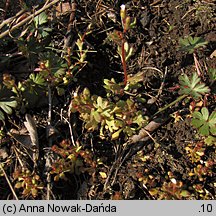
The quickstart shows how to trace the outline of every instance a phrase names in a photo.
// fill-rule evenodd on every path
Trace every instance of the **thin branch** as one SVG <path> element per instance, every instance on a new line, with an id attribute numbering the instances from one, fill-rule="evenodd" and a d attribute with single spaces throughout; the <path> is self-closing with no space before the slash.
<path id="1" fill-rule="evenodd" d="M 148 95 L 152 98 L 148 100 L 147 103 L 148 104 L 152 104 L 156 102 L 156 99 L 157 101 L 159 97 L 162 93 L 165 83 L 165 81 L 167 73 L 167 67 L 165 68 L 165 72 L 163 76 L 163 81 L 162 79 L 161 85 L 156 96 L 155 97 Z"/>
<path id="2" fill-rule="evenodd" d="M 73 145 L 73 146 L 77 146 L 75 142 L 73 134 L 73 130 L 70 122 L 70 114 L 69 116 L 69 120 L 67 119 L 63 116 L 62 117 L 67 123 L 69 128 L 71 141 Z"/>
<path id="3" fill-rule="evenodd" d="M 200 64 L 198 60 L 195 51 L 193 54 L 194 62 L 197 73 L 199 77 L 203 76 L 203 75 Z"/>
<path id="4" fill-rule="evenodd" d="M 51 88 L 49 84 L 48 85 L 48 117 L 47 124 L 50 125 L 51 125 L 51 121 L 52 115 L 51 117 L 52 111 L 52 101 L 51 92 Z"/>
<path id="5" fill-rule="evenodd" d="M 50 136 L 51 135 L 50 133 L 52 128 L 51 123 L 52 117 L 51 113 L 52 115 L 52 105 L 51 88 L 49 83 L 48 86 L 48 111 L 47 128 L 47 137 L 49 144 L 50 148 L 52 145 L 52 140 Z M 46 158 L 46 164 L 47 174 L 46 178 L 47 182 L 47 194 L 46 199 L 49 200 L 50 200 L 51 184 L 51 179 L 50 170 L 51 166 L 49 153 Z"/>
<path id="6" fill-rule="evenodd" d="M 22 10 L 18 12 L 15 16 L 9 18 L 3 21 L 2 22 L 0 25 L 0 29 L 1 29 L 6 25 L 10 23 L 15 19 L 22 15 L 22 14 L 27 10 L 23 9 Z"/>
<path id="7" fill-rule="evenodd" d="M 19 200 L 15 192 L 9 179 L 1 163 L 0 164 L 0 168 L 2 171 L 9 186 L 16 200 Z"/>
<path id="8" fill-rule="evenodd" d="M 153 115 L 155 116 L 163 111 L 164 111 L 174 105 L 178 102 L 179 102 L 187 97 L 187 95 L 182 95 L 180 96 L 175 100 L 170 103 L 162 108 L 161 108 Z"/>
<path id="9" fill-rule="evenodd" d="M 13 31 L 20 27 L 32 19 L 33 21 L 33 18 L 49 8 L 50 7 L 58 2 L 60 2 L 60 0 L 53 0 L 52 2 L 46 5 L 46 4 L 40 9 L 33 14 L 32 14 L 20 22 L 13 26 L 12 27 L 1 34 L 0 35 L 0 39 L 1 39 L 9 34 Z"/>

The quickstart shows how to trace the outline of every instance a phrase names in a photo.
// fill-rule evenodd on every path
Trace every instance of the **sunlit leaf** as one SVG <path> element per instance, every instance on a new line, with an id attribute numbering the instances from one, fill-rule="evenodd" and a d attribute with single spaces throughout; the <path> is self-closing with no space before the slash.
<path id="1" fill-rule="evenodd" d="M 180 194 L 182 197 L 190 197 L 190 195 L 191 195 L 189 191 L 185 190 L 182 190 Z"/>
<path id="2" fill-rule="evenodd" d="M 4 120 L 5 118 L 4 114 L 0 109 L 0 120 Z"/>
<path id="3" fill-rule="evenodd" d="M 209 136 L 204 140 L 207 145 L 211 146 L 212 145 L 216 145 L 216 137 L 210 136 Z M 216 134 L 216 131 L 215 132 Z M 212 134 L 213 134 L 213 133 L 212 132 Z"/>
<path id="4" fill-rule="evenodd" d="M 35 197 L 38 195 L 38 190 L 36 188 L 32 188 L 31 191 L 32 196 Z"/>
<path id="5" fill-rule="evenodd" d="M 48 18 L 45 12 L 40 13 L 38 16 L 37 15 L 34 19 L 34 21 L 37 28 L 41 25 L 45 23 L 46 23 Z"/>
<path id="6" fill-rule="evenodd" d="M 12 110 L 13 112 L 12 108 L 15 108 L 17 106 L 17 102 L 14 97 L 9 97 L 11 98 L 0 98 L 0 108 L 7 114 L 12 114 Z M 4 120 L 4 116 L 3 111 L 2 113 L 0 109 L 0 120 Z"/>
<path id="7" fill-rule="evenodd" d="M 212 135 L 216 135 L 216 111 L 213 111 L 209 117 L 209 112 L 207 108 L 205 107 L 204 106 L 201 110 L 201 112 L 196 111 L 192 114 L 192 118 L 193 117 L 191 122 L 194 127 L 198 129 L 199 133 L 204 136 L 208 136 L 210 132 Z"/>
<path id="8" fill-rule="evenodd" d="M 194 72 L 190 78 L 185 74 L 180 76 L 179 78 L 180 88 L 180 94 L 190 95 L 191 96 L 195 99 L 197 99 L 210 92 L 210 89 L 205 84 L 201 82 L 201 80 L 198 76 L 196 72 Z"/>
<path id="9" fill-rule="evenodd" d="M 119 130 L 113 133 L 112 136 L 112 140 L 114 140 L 118 139 L 122 130 L 123 129 L 119 129 Z"/>
<path id="10" fill-rule="evenodd" d="M 101 115 L 96 111 L 94 111 L 93 114 L 94 119 L 99 123 L 101 122 Z"/>
<path id="11" fill-rule="evenodd" d="M 104 172 L 99 172 L 100 176 L 104 179 L 108 178 L 107 177 L 107 174 Z"/>
<path id="12" fill-rule="evenodd" d="M 14 187 L 18 189 L 22 187 L 23 186 L 22 182 L 17 182 Z"/>
<path id="13" fill-rule="evenodd" d="M 29 78 L 31 78 L 29 79 L 33 81 L 33 83 L 34 83 L 41 86 L 46 86 L 47 85 L 45 80 L 43 76 L 41 74 L 37 74 L 31 73 L 33 74 L 30 74 Z"/>

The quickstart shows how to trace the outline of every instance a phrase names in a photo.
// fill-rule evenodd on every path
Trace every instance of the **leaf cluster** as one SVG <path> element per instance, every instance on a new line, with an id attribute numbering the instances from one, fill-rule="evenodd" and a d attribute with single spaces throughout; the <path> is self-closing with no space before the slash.
<path id="1" fill-rule="evenodd" d="M 180 50 L 188 52 L 189 54 L 194 53 L 195 50 L 200 48 L 203 47 L 204 47 L 209 43 L 202 38 L 200 37 L 194 37 L 194 38 L 191 36 L 189 36 L 185 38 L 180 38 L 179 41 L 180 46 Z"/>
<path id="2" fill-rule="evenodd" d="M 0 85 L 0 121 L 1 121 L 5 120 L 5 116 L 4 112 L 5 113 L 9 115 L 12 114 L 13 110 L 17 105 L 17 101 L 15 97 L 13 95 L 11 91 L 4 86 Z"/>
<path id="3" fill-rule="evenodd" d="M 66 140 L 61 141 L 59 145 L 60 146 L 54 145 L 52 147 L 52 151 L 58 155 L 58 159 L 53 163 L 52 164 L 50 173 L 54 176 L 54 181 L 58 181 L 61 179 L 68 180 L 65 174 L 68 173 L 79 175 L 85 167 L 89 165 L 92 166 L 93 160 L 93 156 L 88 150 L 84 150 L 83 151 L 81 147 L 76 147 L 72 146 L 68 139 L 64 139 Z"/>
<path id="4" fill-rule="evenodd" d="M 205 84 L 201 82 L 201 80 L 198 76 L 196 72 L 194 72 L 191 77 L 189 77 L 185 74 L 179 77 L 180 91 L 179 93 L 183 95 L 187 95 L 193 97 L 195 99 L 197 99 L 210 92 L 210 91 L 209 87 L 205 85 Z"/>
<path id="5" fill-rule="evenodd" d="M 116 83 L 114 79 L 110 80 L 104 80 L 105 86 L 104 86 L 108 93 L 107 99 L 97 95 L 91 95 L 89 90 L 86 88 L 80 93 L 76 95 L 71 102 L 71 107 L 70 111 L 74 113 L 79 111 L 81 120 L 85 122 L 85 128 L 89 131 L 100 130 L 100 137 L 104 138 L 106 134 L 111 134 L 111 138 L 114 140 L 118 138 L 122 131 L 126 136 L 130 136 L 134 134 L 138 129 L 147 124 L 148 120 L 148 117 L 143 115 L 142 108 L 138 104 L 136 96 L 132 97 L 132 96 L 124 99 L 120 99 L 118 94 L 124 94 L 124 90 L 120 84 Z M 115 100 L 115 96 L 118 96 L 117 100 Z M 139 100 L 140 98 L 139 94 L 138 96 Z M 108 99 L 109 95 L 111 97 Z"/>
<path id="6" fill-rule="evenodd" d="M 38 195 L 44 188 L 44 186 L 40 178 L 40 176 L 35 173 L 29 172 L 31 171 L 27 169 L 21 170 L 22 169 L 18 169 L 13 173 L 13 177 L 16 183 L 15 184 L 15 188 L 18 189 L 22 190 L 22 194 L 24 197 L 28 197 L 33 196 L 34 198 L 38 196 Z"/>
<path id="7" fill-rule="evenodd" d="M 199 133 L 204 136 L 208 136 L 211 132 L 212 135 L 216 135 L 216 111 L 214 111 L 210 114 L 209 115 L 209 110 L 205 107 L 204 106 L 201 110 L 201 112 L 195 111 L 192 116 L 193 117 L 191 122 L 193 126 L 197 128 Z"/>

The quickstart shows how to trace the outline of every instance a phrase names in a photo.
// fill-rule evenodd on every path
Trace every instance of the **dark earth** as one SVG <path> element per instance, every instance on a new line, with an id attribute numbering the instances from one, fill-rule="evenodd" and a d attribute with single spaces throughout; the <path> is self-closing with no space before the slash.
<path id="1" fill-rule="evenodd" d="M 57 146 L 65 140 L 70 140 L 70 130 L 67 123 L 60 121 L 61 108 L 66 117 L 71 98 L 71 92 L 88 87 L 93 94 L 104 96 L 103 80 L 113 78 L 122 83 L 124 76 L 121 62 L 116 53 L 116 44 L 107 39 L 107 35 L 114 29 L 121 30 L 120 17 L 119 13 L 121 4 L 125 4 L 129 16 L 137 21 L 135 27 L 128 31 L 126 38 L 127 42 L 133 47 L 133 53 L 127 64 L 127 74 L 134 74 L 144 71 L 143 90 L 146 94 L 146 101 L 156 97 L 163 81 L 164 85 L 162 92 L 153 103 L 146 103 L 145 111 L 151 116 L 161 108 L 178 98 L 178 78 L 180 74 L 185 73 L 189 75 L 196 70 L 194 63 L 193 55 L 179 50 L 179 39 L 189 35 L 193 37 L 201 37 L 208 41 L 207 46 L 197 52 L 197 58 L 204 72 L 206 68 L 215 68 L 216 64 L 215 59 L 211 55 L 216 48 L 216 21 L 215 14 L 216 6 L 214 0 L 134 0 L 130 1 L 98 0 L 77 0 L 77 4 L 73 28 L 71 32 L 72 38 L 68 46 L 74 47 L 74 43 L 78 38 L 78 33 L 84 34 L 89 24 L 91 24 L 91 32 L 85 36 L 85 42 L 92 52 L 87 53 L 87 63 L 78 73 L 75 81 L 68 86 L 64 95 L 60 97 L 54 92 L 52 110 L 52 124 L 58 132 L 52 140 L 52 144 Z M 215 144 L 205 147 L 203 138 L 199 136 L 195 128 L 190 124 L 189 111 L 190 100 L 178 103 L 157 117 L 165 119 L 162 125 L 151 134 L 152 138 L 137 144 L 137 149 L 124 159 L 128 150 L 122 145 L 126 142 L 122 139 L 115 141 L 107 139 L 101 140 L 96 132 L 86 132 L 78 115 L 73 114 L 69 120 L 72 124 L 76 121 L 74 136 L 77 143 L 82 147 L 84 153 L 88 152 L 88 156 L 79 155 L 83 163 L 78 172 L 66 172 L 64 177 L 54 181 L 54 175 L 51 175 L 51 186 L 50 199 L 134 199 L 138 200 L 179 199 L 215 199 L 216 183 L 215 167 L 199 176 L 193 173 L 198 166 L 210 161 L 215 165 Z M 7 157 L 0 156 L 0 162 L 6 164 L 4 168 L 6 175 L 0 171 L 0 199 L 14 199 L 14 195 L 5 177 L 7 175 L 13 187 L 17 183 L 13 173 L 19 168 L 17 155 L 21 153 L 15 153 L 13 146 L 18 141 L 7 134 L 12 129 L 21 130 L 27 112 L 36 118 L 40 147 L 40 156 L 36 171 L 43 183 L 43 188 L 36 196 L 24 195 L 21 189 L 14 188 L 19 199 L 47 199 L 47 177 L 44 173 L 46 160 L 46 149 L 48 145 L 46 134 L 46 129 L 48 110 L 48 100 L 39 98 L 23 111 L 17 111 L 7 118 L 5 124 L 0 122 L 1 129 L 6 134 L 0 142 L 0 147 L 6 152 Z M 37 67 L 37 62 L 28 61 L 28 57 L 18 54 L 9 63 L 0 61 L 0 79 L 1 83 L 3 73 L 8 73 L 15 77 L 16 82 L 25 80 Z M 59 49 L 63 49 L 65 32 L 67 31 L 70 13 L 57 17 L 58 21 L 54 23 L 51 39 Z M 0 11 L 0 18 L 1 22 L 14 15 L 22 9 L 21 3 L 15 6 L 12 0 L 0 2 L 0 8 L 6 10 L 5 14 Z M 7 53 L 18 53 L 17 43 L 7 36 L 0 40 L 8 43 L 0 43 L 0 57 Z M 202 149 L 204 155 L 193 160 L 189 150 Z M 32 161 L 23 158 L 23 163 L 33 170 L 34 165 Z M 215 95 L 209 103 L 211 110 L 215 110 Z M 29 9 L 43 1 L 38 1 L 28 5 Z M 169 117 L 176 112 L 179 118 Z M 9 7 L 5 7 L 7 1 Z"/>

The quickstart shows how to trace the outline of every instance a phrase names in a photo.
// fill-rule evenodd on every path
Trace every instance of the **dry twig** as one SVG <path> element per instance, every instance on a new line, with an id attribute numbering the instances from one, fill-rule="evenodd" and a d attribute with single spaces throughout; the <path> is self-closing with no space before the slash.
<path id="1" fill-rule="evenodd" d="M 15 192 L 9 179 L 1 163 L 0 164 L 0 168 L 2 171 L 9 186 L 11 190 L 11 191 L 13 194 L 16 200 L 19 200 Z"/>
<path id="2" fill-rule="evenodd" d="M 39 15 L 41 13 L 49 8 L 61 0 L 54 0 L 48 4 L 44 3 L 46 4 L 40 9 L 27 17 L 26 18 L 15 25 L 11 27 L 11 28 L 0 34 L 0 39 L 1 39 L 6 36 L 10 34 L 13 31 L 17 29 L 23 25 L 31 20 L 33 20 L 34 17 Z"/>

